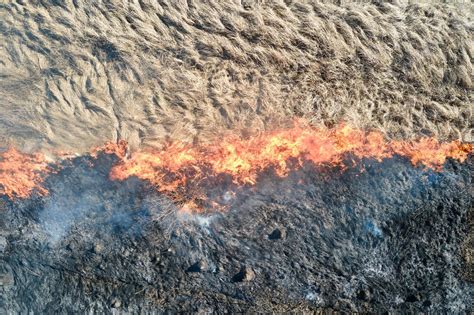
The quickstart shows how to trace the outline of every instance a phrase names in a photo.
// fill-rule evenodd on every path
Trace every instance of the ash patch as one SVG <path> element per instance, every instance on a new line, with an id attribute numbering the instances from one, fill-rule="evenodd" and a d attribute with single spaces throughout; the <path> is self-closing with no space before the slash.
<path id="1" fill-rule="evenodd" d="M 469 192 L 472 160 L 462 165 L 449 162 L 442 173 L 412 167 L 405 159 L 397 158 L 378 163 L 364 160 L 364 171 L 355 168 L 342 172 L 332 169 L 303 169 L 280 181 L 269 178 L 253 190 L 240 192 L 236 203 L 228 212 L 197 216 L 180 214 L 172 203 L 146 184 L 133 178 L 123 182 L 109 181 L 108 172 L 115 159 L 109 156 L 99 156 L 96 160 L 84 157 L 73 160 L 46 182 L 51 193 L 47 198 L 34 198 L 20 202 L 0 201 L 4 214 L 0 221 L 5 242 L 1 256 L 2 297 L 0 307 L 11 312 L 109 312 L 115 310 L 132 312 L 155 311 L 224 312 L 307 311 L 331 308 L 342 311 L 377 312 L 467 312 L 473 309 L 469 298 L 474 292 L 473 285 L 462 277 L 461 245 L 468 232 L 467 218 L 472 202 Z"/>

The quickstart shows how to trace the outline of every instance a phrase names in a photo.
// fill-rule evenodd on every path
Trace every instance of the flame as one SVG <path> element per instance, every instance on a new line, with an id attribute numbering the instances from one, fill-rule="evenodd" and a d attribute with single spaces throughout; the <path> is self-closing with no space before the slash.
<path id="1" fill-rule="evenodd" d="M 132 176 L 148 181 L 161 192 L 184 204 L 187 212 L 191 208 L 199 210 L 199 201 L 206 200 L 205 187 L 210 182 L 216 185 L 228 185 L 229 179 L 235 186 L 256 185 L 259 175 L 271 169 L 278 177 L 286 177 L 290 171 L 302 167 L 306 161 L 318 166 L 324 165 L 345 167 L 342 160 L 349 153 L 359 159 L 370 158 L 380 161 L 395 154 L 406 157 L 415 165 L 438 169 L 443 165 L 447 158 L 452 158 L 463 162 L 473 150 L 473 146 L 456 141 L 448 143 L 439 143 L 435 138 L 422 138 L 415 141 L 387 141 L 380 132 L 367 132 L 344 125 L 331 129 L 296 125 L 292 128 L 265 133 L 248 139 L 241 139 L 237 137 L 224 137 L 220 142 L 195 146 L 177 142 L 171 144 L 159 151 L 143 151 L 134 153 L 130 158 L 113 167 L 110 174 L 113 180 L 124 180 Z M 212 200 L 211 205 L 216 203 Z"/>
<path id="2" fill-rule="evenodd" d="M 99 153 L 113 154 L 122 159 L 126 157 L 128 149 L 128 145 L 126 141 L 124 140 L 119 140 L 117 143 L 110 141 L 101 146 L 93 148 L 90 153 L 92 157 L 97 157 Z"/>
<path id="3" fill-rule="evenodd" d="M 47 175 L 52 172 L 51 161 L 48 161 L 44 155 L 39 153 L 33 154 L 28 154 L 22 153 L 12 147 L 0 154 L 0 195 L 5 195 L 11 199 L 18 198 L 27 198 L 35 191 L 44 196 L 48 194 L 48 190 L 42 186 L 44 180 Z M 128 145 L 123 139 L 117 143 L 108 142 L 102 146 L 92 149 L 90 153 L 91 157 L 95 157 L 101 152 L 108 154 L 113 154 L 122 159 L 126 157 Z M 57 162 L 59 163 L 63 160 L 75 158 L 75 155 L 69 152 L 64 152 L 58 151 L 55 155 L 59 158 Z"/>
<path id="4" fill-rule="evenodd" d="M 162 150 L 145 150 L 129 154 L 126 141 L 111 142 L 91 150 L 90 155 L 95 158 L 100 152 L 118 156 L 119 162 L 110 170 L 110 178 L 114 180 L 124 180 L 133 176 L 149 182 L 159 191 L 172 199 L 186 211 L 200 211 L 206 207 L 222 210 L 236 198 L 236 190 L 257 184 L 259 177 L 271 171 L 278 177 L 286 177 L 291 171 L 299 169 L 307 162 L 317 166 L 337 166 L 343 169 L 348 167 L 346 161 L 351 157 L 355 164 L 359 159 L 368 158 L 379 161 L 397 155 L 408 158 L 413 164 L 439 170 L 449 157 L 462 162 L 473 152 L 473 145 L 456 142 L 441 143 L 434 138 L 422 138 L 410 141 L 387 140 L 382 133 L 374 131 L 368 132 L 345 125 L 340 125 L 334 129 L 310 127 L 299 121 L 292 128 L 275 130 L 244 139 L 234 136 L 226 136 L 218 141 L 205 144 L 193 145 L 181 142 L 168 143 Z M 36 191 L 43 196 L 49 192 L 42 186 L 44 178 L 53 169 L 42 154 L 24 154 L 11 147 L 0 155 L 0 195 L 5 195 L 10 198 L 26 198 Z M 220 192 L 208 192 L 211 187 L 220 188 Z"/>
<path id="5" fill-rule="evenodd" d="M 49 170 L 48 164 L 43 154 L 24 154 L 13 148 L 9 148 L 8 150 L 0 154 L 0 195 L 5 195 L 12 199 L 15 197 L 22 198 L 28 198 L 35 189 L 40 194 L 45 196 L 48 192 L 42 185 L 45 176 Z"/>

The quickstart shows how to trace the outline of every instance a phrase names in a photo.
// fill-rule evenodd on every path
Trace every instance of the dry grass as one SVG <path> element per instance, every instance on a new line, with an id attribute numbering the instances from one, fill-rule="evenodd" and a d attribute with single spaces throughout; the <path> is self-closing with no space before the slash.
<path id="1" fill-rule="evenodd" d="M 455 138 L 472 141 L 473 77 L 473 5 L 467 2 L 410 4 L 403 2 L 392 4 L 349 3 L 345 1 L 338 5 L 306 0 L 296 1 L 256 1 L 136 0 L 132 1 L 52 0 L 22 1 L 0 1 L 0 124 L 0 142 L 16 144 L 25 150 L 60 148 L 79 152 L 110 139 L 124 138 L 134 145 L 155 145 L 167 137 L 189 140 L 206 139 L 224 129 L 261 130 L 282 119 L 295 116 L 304 116 L 315 124 L 331 124 L 344 119 L 360 127 L 378 128 L 394 138 L 430 133 L 442 139 Z"/>

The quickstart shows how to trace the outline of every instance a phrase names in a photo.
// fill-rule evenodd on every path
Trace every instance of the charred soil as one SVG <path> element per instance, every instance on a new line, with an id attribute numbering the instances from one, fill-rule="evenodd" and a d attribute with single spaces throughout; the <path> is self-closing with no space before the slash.
<path id="1" fill-rule="evenodd" d="M 184 214 L 145 182 L 132 177 L 122 182 L 110 181 L 108 174 L 115 160 L 114 156 L 101 155 L 97 158 L 80 157 L 70 161 L 45 181 L 50 195 L 14 201 L 1 199 L 0 273 L 1 309 L 13 312 L 73 312 L 122 310 L 134 313 L 146 311 L 243 312 L 334 310 L 368 312 L 400 311 L 407 312 L 472 312 L 473 283 L 467 271 L 472 270 L 472 261 L 466 253 L 472 253 L 469 240 L 469 212 L 472 207 L 471 186 L 472 158 L 462 164 L 449 160 L 441 173 L 412 166 L 407 159 L 397 157 L 379 162 L 365 160 L 357 167 L 345 171 L 310 167 L 293 172 L 283 180 L 269 177 L 252 189 L 242 192 L 239 203 L 224 213 Z"/>

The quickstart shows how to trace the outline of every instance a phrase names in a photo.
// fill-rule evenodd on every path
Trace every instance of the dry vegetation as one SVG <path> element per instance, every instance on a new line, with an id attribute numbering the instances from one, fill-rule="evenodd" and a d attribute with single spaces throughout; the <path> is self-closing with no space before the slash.
<path id="1" fill-rule="evenodd" d="M 223 129 L 260 130 L 283 118 L 302 115 L 316 124 L 332 124 L 344 119 L 358 126 L 380 129 L 391 137 L 410 137 L 421 134 L 434 134 L 443 139 L 460 139 L 472 142 L 473 66 L 473 5 L 467 2 L 454 4 L 360 3 L 329 4 L 306 0 L 250 1 L 143 0 L 117 1 L 68 0 L 4 1 L 0 9 L 0 143 L 20 146 L 23 150 L 48 149 L 84 150 L 108 140 L 125 139 L 134 145 L 155 145 L 167 137 L 189 140 L 205 139 Z"/>

